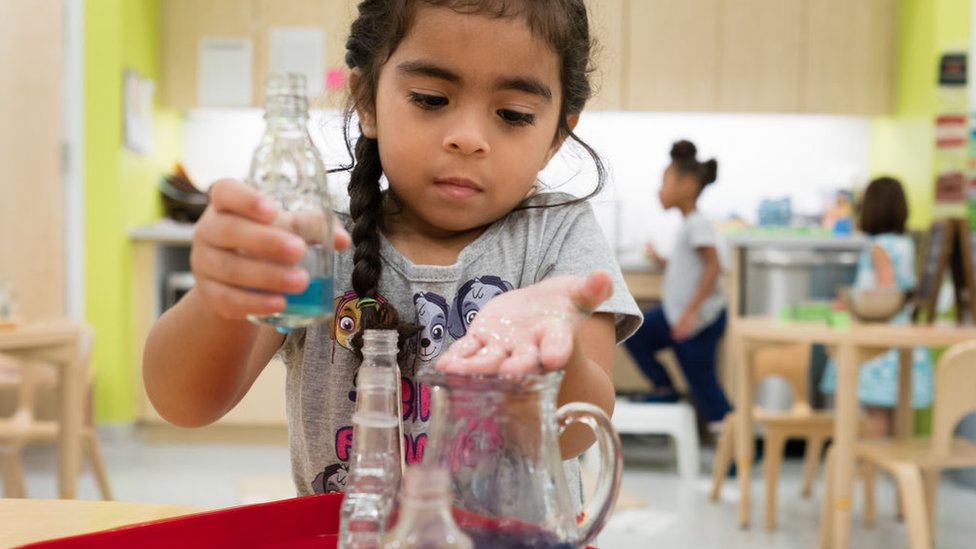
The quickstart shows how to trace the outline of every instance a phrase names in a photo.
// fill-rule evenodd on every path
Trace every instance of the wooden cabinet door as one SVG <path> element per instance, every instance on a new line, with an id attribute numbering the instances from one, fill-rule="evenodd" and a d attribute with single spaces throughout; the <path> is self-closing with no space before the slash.
<path id="1" fill-rule="evenodd" d="M 251 1 L 231 0 L 165 0 L 160 3 L 162 26 L 162 54 L 161 99 L 164 105 L 172 108 L 186 109 L 198 106 L 197 95 L 198 66 L 200 39 L 204 37 L 228 37 L 253 39 L 253 7 Z"/>
<path id="2" fill-rule="evenodd" d="M 625 28 L 625 0 L 601 0 L 588 3 L 590 32 L 596 42 L 596 49 L 593 56 L 596 70 L 592 78 L 594 96 L 586 108 L 598 110 L 619 110 L 623 108 L 623 87 L 624 57 L 626 37 Z"/>
<path id="3" fill-rule="evenodd" d="M 65 212 L 65 198 L 61 159 L 64 132 L 62 82 L 64 66 L 63 53 L 62 0 L 0 0 L 0 65 L 3 69 L 3 81 L 0 85 L 0 161 L 3 173 L 0 183 L 0 278 L 8 281 L 17 293 L 21 316 L 26 320 L 63 316 L 66 311 Z"/>
<path id="4" fill-rule="evenodd" d="M 895 18 L 895 0 L 807 0 L 805 65 L 802 110 L 809 112 L 868 114 L 882 114 L 890 112 L 893 106 Z"/>
<path id="5" fill-rule="evenodd" d="M 806 0 L 724 0 L 722 8 L 719 51 L 718 109 L 722 111 L 741 112 L 799 112 L 801 104 L 801 84 L 803 53 L 803 36 Z"/>
<path id="6" fill-rule="evenodd" d="M 717 106 L 718 74 L 718 40 L 721 0 L 628 0 L 625 6 L 625 28 L 628 35 L 626 57 L 624 65 L 624 104 L 627 109 L 650 111 L 714 111 Z"/>

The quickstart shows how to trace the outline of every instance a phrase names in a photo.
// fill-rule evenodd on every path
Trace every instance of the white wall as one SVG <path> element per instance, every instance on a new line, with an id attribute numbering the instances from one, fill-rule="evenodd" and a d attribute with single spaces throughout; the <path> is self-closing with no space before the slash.
<path id="1" fill-rule="evenodd" d="M 703 194 L 699 207 L 710 217 L 718 219 L 736 215 L 752 222 L 761 199 L 791 196 L 797 213 L 817 213 L 833 190 L 862 185 L 869 174 L 870 122 L 867 118 L 826 116 L 632 113 L 628 112 L 598 112 L 585 114 L 576 132 L 604 157 L 611 173 L 605 190 L 592 201 L 612 243 L 620 251 L 640 250 L 648 240 L 666 252 L 680 219 L 675 212 L 664 213 L 656 197 L 662 174 L 669 161 L 671 143 L 684 137 L 697 143 L 701 157 L 719 159 L 719 180 Z M 246 174 L 251 153 L 263 128 L 260 110 L 237 111 L 191 111 L 184 124 L 184 160 L 190 175 L 203 184 L 225 176 L 241 178 Z M 567 146 L 540 177 L 548 186 L 577 194 L 589 192 L 595 181 L 595 170 L 579 148 Z M 314 112 L 314 136 L 330 166 L 337 166 L 349 161 L 341 139 L 341 115 L 333 111 Z M 333 178 L 334 194 L 341 195 L 347 179 L 342 173 Z"/>

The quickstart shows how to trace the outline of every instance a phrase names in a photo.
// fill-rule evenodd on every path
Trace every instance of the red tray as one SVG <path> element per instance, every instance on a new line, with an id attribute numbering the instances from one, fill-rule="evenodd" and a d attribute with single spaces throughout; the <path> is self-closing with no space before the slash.
<path id="1" fill-rule="evenodd" d="M 96 532 L 24 545 L 19 549 L 103 549 L 124 548 L 153 549 L 190 549 L 197 548 L 220 549 L 336 549 L 339 526 L 339 511 L 343 494 L 330 493 L 295 498 L 267 503 L 248 505 L 142 523 Z"/>
<path id="2" fill-rule="evenodd" d="M 209 549 L 335 549 L 337 541 L 342 494 L 322 494 L 206 512 L 127 526 L 86 534 L 25 545 L 23 549 L 109 549 L 113 548 L 154 549 L 188 549 L 205 547 Z"/>

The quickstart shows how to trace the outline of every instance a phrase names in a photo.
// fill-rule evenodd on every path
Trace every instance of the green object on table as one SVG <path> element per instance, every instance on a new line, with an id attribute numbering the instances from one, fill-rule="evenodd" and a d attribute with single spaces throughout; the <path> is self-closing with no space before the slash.
<path id="1" fill-rule="evenodd" d="M 778 317 L 779 321 L 788 322 L 792 321 L 794 317 L 793 310 L 793 306 L 785 306 L 780 309 Z"/>
<path id="2" fill-rule="evenodd" d="M 831 307 L 829 303 L 825 302 L 806 302 L 792 306 L 786 306 L 781 309 L 779 315 L 779 320 L 790 322 L 804 322 L 827 323 L 831 312 Z"/>
<path id="3" fill-rule="evenodd" d="M 850 313 L 846 311 L 831 311 L 828 318 L 828 323 L 831 327 L 840 328 L 849 328 L 851 325 L 851 320 Z"/>

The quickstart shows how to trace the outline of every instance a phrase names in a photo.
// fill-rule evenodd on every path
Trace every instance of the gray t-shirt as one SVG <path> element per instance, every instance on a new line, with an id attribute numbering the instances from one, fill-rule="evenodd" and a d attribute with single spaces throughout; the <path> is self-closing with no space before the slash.
<path id="1" fill-rule="evenodd" d="M 518 210 L 491 225 L 483 234 L 462 250 L 454 266 L 415 265 L 399 253 L 385 238 L 381 238 L 382 275 L 379 290 L 380 298 L 393 304 L 404 320 L 412 320 L 423 326 L 410 359 L 401 364 L 405 455 L 408 464 L 419 462 L 426 446 L 431 407 L 429 387 L 416 382 L 418 374 L 433 369 L 439 353 L 464 333 L 480 307 L 496 295 L 515 288 L 523 288 L 548 277 L 567 274 L 582 275 L 600 267 L 610 272 L 614 283 L 614 295 L 596 310 L 615 314 L 617 341 L 623 341 L 637 329 L 641 321 L 639 309 L 628 291 L 614 257 L 588 203 Z M 346 340 L 358 330 L 358 300 L 351 283 L 352 250 L 336 253 L 334 296 L 336 309 L 332 325 L 320 324 L 290 333 L 281 349 L 287 368 L 287 408 L 293 476 L 299 495 L 344 490 L 350 456 L 355 373 L 360 365 Z M 544 193 L 530 199 L 530 205 L 551 205 L 564 203 L 573 197 L 560 193 Z M 578 460 L 570 460 L 567 473 L 577 476 L 570 488 L 578 488 Z M 348 227 L 350 218 L 339 214 Z"/>
<path id="2" fill-rule="evenodd" d="M 662 298 L 665 317 L 672 326 L 677 323 L 687 308 L 697 290 L 703 271 L 703 263 L 698 250 L 705 247 L 717 247 L 717 237 L 711 222 L 697 211 L 693 211 L 686 218 L 676 238 L 676 242 L 666 267 Z M 725 306 L 720 280 L 717 279 L 711 292 L 701 304 L 697 323 L 693 333 L 697 333 L 715 321 Z"/>

